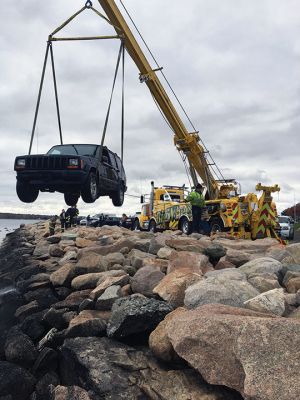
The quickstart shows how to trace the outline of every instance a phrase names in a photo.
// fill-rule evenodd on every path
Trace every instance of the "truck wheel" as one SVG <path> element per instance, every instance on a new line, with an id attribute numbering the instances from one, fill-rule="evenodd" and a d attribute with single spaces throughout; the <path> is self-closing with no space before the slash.
<path id="1" fill-rule="evenodd" d="M 39 190 L 33 187 L 32 185 L 17 181 L 16 187 L 16 191 L 19 198 L 22 202 L 26 203 L 30 203 L 34 202 L 37 198 L 39 193 Z"/>
<path id="2" fill-rule="evenodd" d="M 180 229 L 182 232 L 183 233 L 187 235 L 189 234 L 191 230 L 190 221 L 189 222 L 188 218 L 184 217 L 180 220 Z"/>
<path id="3" fill-rule="evenodd" d="M 151 220 L 149 223 L 148 231 L 149 230 L 151 232 L 155 233 L 156 231 L 156 224 L 155 220 Z"/>
<path id="4" fill-rule="evenodd" d="M 138 219 L 137 218 L 134 222 L 133 226 L 133 230 L 136 230 L 134 231 L 139 230 L 140 230 L 140 223 Z"/>
<path id="5" fill-rule="evenodd" d="M 211 233 L 221 232 L 224 231 L 224 224 L 221 218 L 219 217 L 215 217 L 210 220 L 210 227 Z"/>
<path id="6" fill-rule="evenodd" d="M 77 204 L 79 198 L 79 194 L 77 193 L 64 193 L 64 197 L 65 203 L 69 206 L 73 206 Z"/>
<path id="7" fill-rule="evenodd" d="M 96 176 L 94 172 L 90 172 L 86 182 L 83 187 L 81 192 L 81 196 L 84 202 L 87 203 L 93 203 L 98 197 L 98 185 Z"/>
<path id="8" fill-rule="evenodd" d="M 124 199 L 124 190 L 122 185 L 120 185 L 117 191 L 113 193 L 112 198 L 112 202 L 114 206 L 118 207 L 123 205 Z"/>

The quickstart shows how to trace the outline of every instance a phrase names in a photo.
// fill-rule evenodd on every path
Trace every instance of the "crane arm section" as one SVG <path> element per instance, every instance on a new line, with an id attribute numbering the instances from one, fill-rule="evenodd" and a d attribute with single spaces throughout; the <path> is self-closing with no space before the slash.
<path id="1" fill-rule="evenodd" d="M 114 0 L 98 0 L 100 4 L 117 33 L 123 35 L 125 46 L 128 53 L 135 63 L 140 72 L 140 78 L 141 82 L 145 82 L 164 115 L 174 132 L 174 142 L 177 149 L 186 155 L 190 165 L 193 180 L 195 185 L 197 181 L 195 170 L 208 190 L 210 199 L 215 199 L 219 197 L 220 191 L 219 185 L 213 176 L 206 159 L 204 149 L 200 143 L 200 139 L 197 132 L 189 133 L 166 92 L 157 75 L 155 70 L 152 69 L 142 50 L 131 31 L 127 23 L 123 17 Z"/>

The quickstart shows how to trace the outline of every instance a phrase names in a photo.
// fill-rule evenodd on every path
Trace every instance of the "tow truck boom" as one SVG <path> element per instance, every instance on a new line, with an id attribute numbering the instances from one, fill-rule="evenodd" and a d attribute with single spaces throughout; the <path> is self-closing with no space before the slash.
<path id="1" fill-rule="evenodd" d="M 174 133 L 174 142 L 178 151 L 184 153 L 188 159 L 190 170 L 194 185 L 198 182 L 197 174 L 200 178 L 207 189 L 209 199 L 215 199 L 227 197 L 228 193 L 235 189 L 234 185 L 226 183 L 226 181 L 217 181 L 214 177 L 205 156 L 205 151 L 203 147 L 200 143 L 200 138 L 197 132 L 189 132 L 185 126 L 159 79 L 156 72 L 157 70 L 153 69 L 144 54 L 117 6 L 114 0 L 98 0 L 101 6 L 118 34 L 123 36 L 126 49 L 140 71 L 140 81 L 145 82 L 171 127 Z"/>

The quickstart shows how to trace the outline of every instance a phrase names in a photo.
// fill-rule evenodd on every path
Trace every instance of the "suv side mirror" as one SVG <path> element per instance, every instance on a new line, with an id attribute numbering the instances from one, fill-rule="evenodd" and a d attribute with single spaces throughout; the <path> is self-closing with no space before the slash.
<path id="1" fill-rule="evenodd" d="M 140 203 L 145 203 L 145 199 L 143 195 L 141 195 L 140 199 Z"/>
<path id="2" fill-rule="evenodd" d="M 108 157 L 104 155 L 102 158 L 102 160 L 104 163 L 108 163 Z"/>

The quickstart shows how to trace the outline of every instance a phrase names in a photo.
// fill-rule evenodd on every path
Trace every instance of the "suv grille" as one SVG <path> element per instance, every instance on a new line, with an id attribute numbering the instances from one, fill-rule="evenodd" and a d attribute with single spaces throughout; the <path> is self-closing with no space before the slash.
<path id="1" fill-rule="evenodd" d="M 52 156 L 54 155 L 49 156 L 45 155 L 46 156 L 33 156 L 27 157 L 26 162 L 26 169 L 37 170 L 59 170 L 64 169 L 67 167 L 68 163 L 68 158 L 70 157 L 62 156 Z"/>

